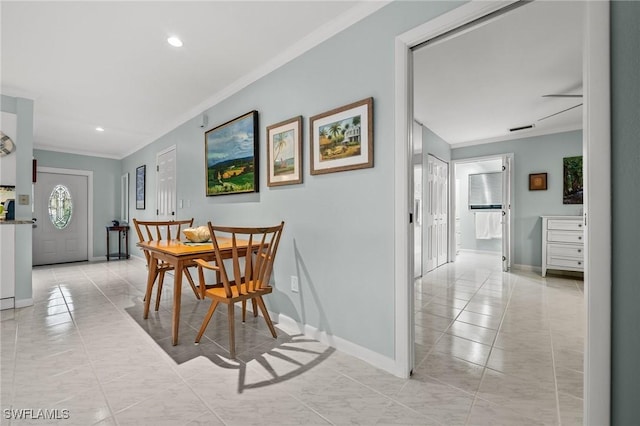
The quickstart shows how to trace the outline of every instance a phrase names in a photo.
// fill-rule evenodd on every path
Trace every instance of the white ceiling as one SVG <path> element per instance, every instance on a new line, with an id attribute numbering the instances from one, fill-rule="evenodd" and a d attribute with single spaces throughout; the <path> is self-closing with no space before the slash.
<path id="1" fill-rule="evenodd" d="M 582 56 L 584 5 L 581 1 L 559 2 L 536 1 L 516 9 L 472 30 L 416 50 L 414 57 L 414 117 L 451 145 L 460 146 L 556 132 L 582 128 L 582 106 L 541 121 L 545 117 L 581 103 L 582 98 L 542 98 L 547 94 L 582 94 Z M 530 125 L 536 125 L 533 129 L 510 133 L 509 128 Z"/>
<path id="2" fill-rule="evenodd" d="M 200 1 L 86 2 L 13 2 L 1 1 L 1 94 L 34 99 L 34 148 L 121 158 L 144 146 L 263 75 L 350 24 L 383 6 L 386 2 L 345 1 L 245 2 Z M 175 34 L 183 40 L 184 47 L 177 49 L 167 45 L 166 38 Z M 95 131 L 98 125 L 106 130 L 101 133 Z"/>

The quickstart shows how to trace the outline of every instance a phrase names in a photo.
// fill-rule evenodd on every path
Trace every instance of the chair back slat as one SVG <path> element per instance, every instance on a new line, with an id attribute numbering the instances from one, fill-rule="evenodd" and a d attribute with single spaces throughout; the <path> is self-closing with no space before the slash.
<path id="1" fill-rule="evenodd" d="M 133 220 L 136 231 L 140 242 L 145 242 L 173 238 L 179 240 L 181 239 L 181 230 L 183 225 L 188 228 L 192 226 L 194 220 L 193 218 L 184 220 L 170 221 L 140 221 L 134 218 Z M 150 255 L 147 250 L 143 250 L 148 264 L 150 259 Z"/>
<path id="2" fill-rule="evenodd" d="M 254 292 L 268 286 L 277 250 L 284 225 L 284 222 L 276 226 L 268 227 L 236 227 L 214 226 L 210 221 L 208 224 L 216 257 L 216 263 L 220 269 L 220 278 L 225 289 L 225 293 L 228 298 L 232 297 L 233 293 L 232 286 L 236 287 L 238 295 Z M 231 258 L 229 259 L 233 280 L 229 280 L 229 274 L 222 255 L 218 239 L 224 236 L 231 239 Z M 248 249 L 246 253 L 239 248 L 240 241 L 247 242 Z M 245 262 L 242 269 L 241 261 Z"/>

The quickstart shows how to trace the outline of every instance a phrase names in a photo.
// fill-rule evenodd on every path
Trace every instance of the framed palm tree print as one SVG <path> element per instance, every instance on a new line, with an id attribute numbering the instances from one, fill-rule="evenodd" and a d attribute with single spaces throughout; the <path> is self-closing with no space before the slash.
<path id="1" fill-rule="evenodd" d="M 373 98 L 368 98 L 363 100 L 328 111 L 310 118 L 311 143 L 310 156 L 310 171 L 312 175 L 373 167 Z"/>
<path id="2" fill-rule="evenodd" d="M 302 183 L 302 116 L 298 116 L 290 119 L 267 127 L 267 137 L 268 141 L 267 148 L 267 186 L 277 186 Z"/>

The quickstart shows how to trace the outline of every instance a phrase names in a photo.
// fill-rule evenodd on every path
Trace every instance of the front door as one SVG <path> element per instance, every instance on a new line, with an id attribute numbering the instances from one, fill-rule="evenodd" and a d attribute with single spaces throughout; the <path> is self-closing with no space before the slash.
<path id="1" fill-rule="evenodd" d="M 38 172 L 35 186 L 34 203 L 34 210 L 36 221 L 33 231 L 33 265 L 53 264 L 88 260 L 88 177 L 83 175 L 77 175 L 43 172 Z"/>

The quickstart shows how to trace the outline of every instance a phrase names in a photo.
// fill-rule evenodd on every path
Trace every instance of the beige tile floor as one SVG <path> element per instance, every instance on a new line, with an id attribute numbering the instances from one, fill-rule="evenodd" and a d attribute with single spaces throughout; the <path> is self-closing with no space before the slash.
<path id="1" fill-rule="evenodd" d="M 471 425 L 582 424 L 583 282 L 558 277 L 543 279 L 533 273 L 501 273 L 496 257 L 465 255 L 458 262 L 444 266 L 422 278 L 416 285 L 416 367 L 412 379 L 402 380 L 304 336 L 279 331 L 278 339 L 272 339 L 260 317 L 238 326 L 237 360 L 228 359 L 226 312 L 217 313 L 199 346 L 192 343 L 208 304 L 196 301 L 187 285 L 184 292 L 179 346 L 170 345 L 171 285 L 166 285 L 160 310 L 142 321 L 142 299 L 146 270 L 139 260 L 40 267 L 33 269 L 34 307 L 1 312 L 1 424 L 126 425 L 225 425 L 340 424 Z M 37 417 L 40 408 L 68 420 L 11 420 L 8 410 L 33 410 L 31 417 Z"/>

